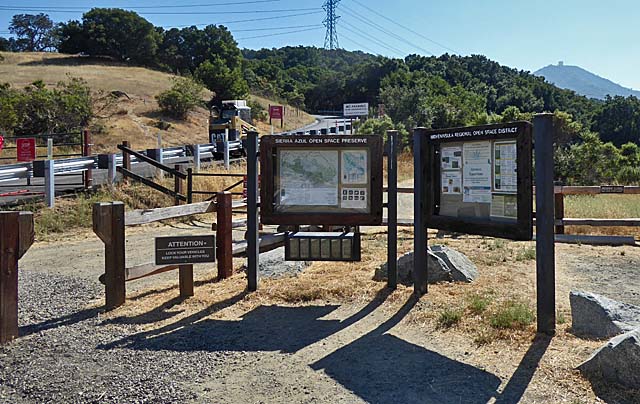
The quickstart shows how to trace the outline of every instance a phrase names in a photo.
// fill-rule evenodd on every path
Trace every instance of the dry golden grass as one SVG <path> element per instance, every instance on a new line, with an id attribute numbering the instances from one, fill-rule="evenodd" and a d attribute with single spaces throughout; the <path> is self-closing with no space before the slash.
<path id="1" fill-rule="evenodd" d="M 202 107 L 192 112 L 186 121 L 177 120 L 162 116 L 159 111 L 155 96 L 170 86 L 173 75 L 140 67 L 132 67 L 107 59 L 84 58 L 78 56 L 44 52 L 28 53 L 18 53 L 0 52 L 4 59 L 0 63 L 0 82 L 7 82 L 18 88 L 24 87 L 37 80 L 42 80 L 48 85 L 53 85 L 66 79 L 68 75 L 83 78 L 94 91 L 110 92 L 116 90 L 125 92 L 131 99 L 120 98 L 114 107 L 111 116 L 93 121 L 93 153 L 102 153 L 115 152 L 117 144 L 125 140 L 129 140 L 134 149 L 156 148 L 157 136 L 160 132 L 164 147 L 187 144 L 208 143 L 208 111 Z M 287 115 L 286 123 L 289 130 L 313 122 L 313 118 L 304 112 L 297 116 Z M 160 130 L 155 126 L 160 120 L 170 123 L 171 127 L 167 130 Z M 260 123 L 258 127 L 262 134 L 270 133 L 269 124 Z M 259 97 L 252 97 L 265 106 L 276 102 Z M 204 96 L 210 97 L 208 90 Z M 287 106 L 287 111 L 295 109 Z"/>
<path id="2" fill-rule="evenodd" d="M 428 335 L 428 339 L 441 346 L 445 355 L 461 355 L 460 350 L 466 351 L 464 361 L 508 380 L 532 345 L 541 343 L 535 336 L 535 322 L 504 328 L 493 326 L 490 319 L 515 301 L 535 308 L 535 260 L 516 260 L 517 251 L 531 247 L 531 242 L 508 242 L 496 247 L 490 239 L 471 237 L 459 239 L 447 239 L 445 243 L 469 255 L 478 265 L 481 276 L 472 284 L 444 284 L 430 285 L 428 294 L 419 300 L 409 313 L 393 331 L 397 335 Z M 297 277 L 273 280 L 267 279 L 261 280 L 260 289 L 254 293 L 247 293 L 245 275 L 238 272 L 228 280 L 216 282 L 214 273 L 201 275 L 193 298 L 188 299 L 172 308 L 173 317 L 149 318 L 144 328 L 150 330 L 172 325 L 190 316 L 200 318 L 235 319 L 261 305 L 277 305 L 340 304 L 361 307 L 375 299 L 383 299 L 381 310 L 386 313 L 395 312 L 412 297 L 412 287 L 401 285 L 390 295 L 385 294 L 385 283 L 372 280 L 374 269 L 384 262 L 386 237 L 384 233 L 372 233 L 363 236 L 363 260 L 359 263 L 315 263 Z M 596 400 L 590 384 L 573 369 L 602 343 L 582 340 L 569 333 L 570 325 L 565 321 L 568 314 L 568 299 L 564 297 L 558 300 L 558 310 L 564 319 L 558 326 L 557 332 L 536 368 L 528 390 L 538 396 L 548 399 L 566 398 L 570 402 L 592 402 Z M 144 316 L 146 312 L 157 315 L 157 308 L 178 295 L 177 285 L 168 285 L 156 293 L 145 292 L 132 296 L 124 306 L 106 315 L 110 317 Z M 412 246 L 412 233 L 403 229 L 400 235 L 399 252 L 408 251 Z M 444 326 L 442 318 L 445 312 L 455 313 L 455 319 Z M 569 289 L 565 279 L 559 275 L 559 293 Z M 495 260 L 494 254 L 499 254 L 507 260 Z M 236 260 L 236 271 L 243 260 Z"/>

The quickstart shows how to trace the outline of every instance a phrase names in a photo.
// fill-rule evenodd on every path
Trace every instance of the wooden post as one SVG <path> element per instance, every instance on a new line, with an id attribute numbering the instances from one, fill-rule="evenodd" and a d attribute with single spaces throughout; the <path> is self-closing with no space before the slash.
<path id="1" fill-rule="evenodd" d="M 183 195 L 184 193 L 184 186 L 183 179 L 177 176 L 174 176 L 174 192 L 178 194 Z M 176 171 L 183 173 L 182 165 L 177 163 L 174 167 Z M 177 197 L 174 200 L 174 205 L 180 205 L 181 203 L 181 199 Z"/>
<path id="2" fill-rule="evenodd" d="M 193 203 L 193 169 L 189 167 L 188 169 L 187 167 L 187 204 L 189 204 Z"/>
<path id="3" fill-rule="evenodd" d="M 554 334 L 556 318 L 555 307 L 555 255 L 554 222 L 554 181 L 553 136 L 553 114 L 536 114 L 533 119 L 534 133 L 536 184 L 536 268 L 537 300 L 537 329 L 538 333 Z"/>
<path id="4" fill-rule="evenodd" d="M 217 219 L 216 226 L 217 259 L 218 277 L 219 280 L 226 279 L 232 276 L 233 270 L 232 233 L 232 196 L 230 192 L 218 193 L 216 197 L 216 205 Z"/>
<path id="5" fill-rule="evenodd" d="M 426 180 L 423 170 L 423 160 L 425 160 L 423 144 L 426 136 L 424 133 L 426 129 L 417 127 L 414 131 L 414 267 L 413 271 L 414 293 L 419 296 L 427 293 L 427 280 L 428 246 L 427 229 L 425 221 L 425 214 L 426 206 L 424 206 L 426 194 L 424 187 Z"/>
<path id="6" fill-rule="evenodd" d="M 88 157 L 92 155 L 92 151 L 91 134 L 89 130 L 85 129 L 83 132 L 83 156 Z M 92 172 L 92 168 L 88 168 L 83 174 L 84 189 L 88 189 L 92 188 L 93 182 Z"/>
<path id="7" fill-rule="evenodd" d="M 124 150 L 122 154 L 123 156 L 123 168 L 126 170 L 131 171 L 131 156 L 127 153 Z M 123 141 L 122 144 L 125 147 L 130 148 L 130 142 L 128 141 Z M 123 181 L 125 184 L 129 182 L 128 178 L 125 176 L 123 176 Z"/>
<path id="8" fill-rule="evenodd" d="M 184 298 L 193 296 L 194 294 L 193 264 L 189 264 L 185 265 L 179 265 L 179 280 L 180 296 Z"/>
<path id="9" fill-rule="evenodd" d="M 387 131 L 389 149 L 387 154 L 388 164 L 388 253 L 387 259 L 388 279 L 387 286 L 391 289 L 397 288 L 397 153 L 397 137 L 398 131 Z"/>
<path id="10" fill-rule="evenodd" d="M 247 265 L 248 291 L 257 291 L 259 280 L 259 258 L 258 207 L 258 133 L 254 131 L 248 133 L 247 144 L 247 253 Z"/>
<path id="11" fill-rule="evenodd" d="M 33 213 L 29 212 L 0 212 L 0 344 L 4 344 L 18 337 L 18 261 L 26 252 L 34 241 Z"/>
<path id="12" fill-rule="evenodd" d="M 555 219 L 560 219 L 560 220 L 564 219 L 564 195 L 561 191 L 560 193 L 554 193 L 554 205 Z M 565 234 L 565 230 L 564 225 L 555 225 L 555 234 Z"/>
<path id="13" fill-rule="evenodd" d="M 93 229 L 96 234 L 105 243 L 105 306 L 108 311 L 124 304 L 126 295 L 125 278 L 125 227 L 124 204 L 121 202 L 112 202 L 110 203 L 96 203 L 93 207 Z"/>

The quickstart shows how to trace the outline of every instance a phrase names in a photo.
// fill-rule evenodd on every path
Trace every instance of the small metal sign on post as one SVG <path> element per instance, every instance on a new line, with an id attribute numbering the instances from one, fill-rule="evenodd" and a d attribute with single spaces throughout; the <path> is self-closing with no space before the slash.
<path id="1" fill-rule="evenodd" d="M 280 105 L 271 105 L 270 104 L 269 109 L 270 125 L 272 119 L 277 119 L 281 120 L 281 128 L 283 127 L 284 117 L 284 107 Z"/>
<path id="2" fill-rule="evenodd" d="M 36 159 L 36 138 L 18 138 L 16 141 L 17 157 L 17 161 L 22 162 L 30 162 Z"/>
<path id="3" fill-rule="evenodd" d="M 369 103 L 344 103 L 343 106 L 343 114 L 345 117 L 356 116 L 368 116 L 369 112 Z"/>
<path id="4" fill-rule="evenodd" d="M 214 235 L 202 235 L 200 236 L 183 236 L 157 237 L 155 240 L 155 261 L 156 265 L 172 265 L 183 264 L 206 263 L 215 262 L 216 254 L 216 243 Z"/>
<path id="5" fill-rule="evenodd" d="M 3 149 L 4 145 L 4 138 L 1 134 L 0 136 L 0 153 Z"/>

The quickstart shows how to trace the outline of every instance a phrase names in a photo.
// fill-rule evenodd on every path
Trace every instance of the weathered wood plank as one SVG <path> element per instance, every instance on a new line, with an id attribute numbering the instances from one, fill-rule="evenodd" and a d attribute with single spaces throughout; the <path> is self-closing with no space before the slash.
<path id="1" fill-rule="evenodd" d="M 33 243 L 35 239 L 34 223 L 33 216 L 33 212 L 20 212 L 19 221 L 19 246 L 18 259 L 22 258 L 25 253 L 26 253 Z"/>
<path id="2" fill-rule="evenodd" d="M 233 229 L 238 228 L 242 228 L 247 226 L 247 219 L 239 219 L 237 220 L 233 220 L 231 223 L 231 228 Z M 212 223 L 212 230 L 215 231 L 219 228 L 217 223 Z"/>
<path id="3" fill-rule="evenodd" d="M 127 212 L 125 216 L 125 220 L 126 226 L 140 225 L 154 222 L 162 220 L 177 218 L 197 214 L 210 213 L 215 211 L 215 203 L 207 201 L 185 205 L 166 207 L 167 208 L 148 209 L 138 210 Z"/>
<path id="4" fill-rule="evenodd" d="M 94 203 L 92 213 L 92 224 L 94 233 L 100 238 L 103 243 L 107 244 L 111 243 L 111 224 L 110 220 L 111 214 L 111 203 L 108 203 Z"/>
<path id="5" fill-rule="evenodd" d="M 109 218 L 111 239 L 109 243 L 105 243 L 105 306 L 107 310 L 113 309 L 123 304 L 126 298 L 125 273 L 125 225 L 124 204 L 121 202 L 113 202 L 110 207 L 111 212 Z"/>
<path id="6" fill-rule="evenodd" d="M 260 252 L 266 252 L 282 246 L 284 245 L 285 239 L 285 233 L 276 233 L 274 234 L 264 235 L 259 238 L 259 246 Z M 246 253 L 247 247 L 247 242 L 248 241 L 245 240 L 234 243 L 232 251 L 233 251 L 233 256 L 242 256 Z"/>
<path id="7" fill-rule="evenodd" d="M 622 226 L 634 227 L 635 226 L 640 226 L 640 218 L 623 218 L 619 219 L 589 218 L 565 218 L 561 220 L 556 220 L 556 222 L 565 226 L 592 226 L 599 227 Z"/>
<path id="8" fill-rule="evenodd" d="M 216 196 L 217 203 L 217 229 L 216 231 L 218 279 L 220 280 L 229 278 L 233 272 L 233 265 L 232 246 L 233 242 L 232 235 L 232 195 L 227 191 Z"/>
<path id="9" fill-rule="evenodd" d="M 18 255 L 20 246 L 19 239 L 19 212 L 0 212 L 0 344 L 6 343 L 18 337 Z"/>

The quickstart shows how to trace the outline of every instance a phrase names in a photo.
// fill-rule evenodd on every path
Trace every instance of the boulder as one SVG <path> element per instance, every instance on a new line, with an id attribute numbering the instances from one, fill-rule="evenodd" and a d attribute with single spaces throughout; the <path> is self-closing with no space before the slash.
<path id="1" fill-rule="evenodd" d="M 631 389 L 640 389 L 640 329 L 636 329 L 627 333 L 614 337 L 604 346 L 598 350 L 586 361 L 577 367 L 588 379 L 598 379 L 616 383 Z"/>
<path id="2" fill-rule="evenodd" d="M 572 317 L 572 330 L 574 334 L 582 337 L 599 339 L 602 338 L 609 338 L 632 330 L 640 326 L 640 307 L 616 301 L 593 293 L 582 291 L 572 291 L 570 294 L 570 301 Z"/>
<path id="3" fill-rule="evenodd" d="M 269 278 L 274 279 L 286 277 L 291 277 L 295 276 L 311 265 L 311 262 L 303 261 L 285 261 L 284 256 L 284 246 L 270 251 L 259 254 L 259 274 L 261 278 Z M 246 266 L 242 269 L 246 270 Z"/>
<path id="4" fill-rule="evenodd" d="M 477 267 L 463 254 L 450 248 L 442 246 L 434 246 L 429 248 L 428 255 L 428 263 L 427 282 L 430 284 L 441 282 L 472 282 L 478 275 Z M 409 252 L 397 258 L 398 274 L 398 282 L 402 284 L 409 285 L 413 285 L 413 262 L 414 252 Z M 383 281 L 387 279 L 387 265 L 386 263 L 377 269 L 374 275 L 374 280 L 379 281 Z"/>

